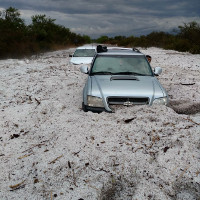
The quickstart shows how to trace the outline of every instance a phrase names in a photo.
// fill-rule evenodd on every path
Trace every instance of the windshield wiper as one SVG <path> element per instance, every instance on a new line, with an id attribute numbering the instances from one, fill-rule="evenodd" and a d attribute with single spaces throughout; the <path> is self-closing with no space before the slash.
<path id="1" fill-rule="evenodd" d="M 134 72 L 118 72 L 114 73 L 105 71 L 101 71 L 99 72 L 94 72 L 90 74 L 93 75 L 129 75 L 144 76 L 149 76 L 146 74 L 142 74 Z"/>
<path id="2" fill-rule="evenodd" d="M 90 74 L 92 75 L 112 75 L 113 73 L 105 71 L 100 71 L 102 72 L 94 72 Z"/>
<path id="3" fill-rule="evenodd" d="M 148 76 L 146 74 L 142 74 L 134 72 L 118 72 L 116 73 L 111 73 L 114 75 L 133 75 L 144 76 Z"/>

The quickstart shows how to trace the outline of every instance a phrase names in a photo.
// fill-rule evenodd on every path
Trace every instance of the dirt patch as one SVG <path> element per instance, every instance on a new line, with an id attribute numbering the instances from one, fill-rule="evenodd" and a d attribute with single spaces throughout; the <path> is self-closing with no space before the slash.
<path id="1" fill-rule="evenodd" d="M 180 114 L 184 114 L 189 115 L 200 113 L 200 103 L 189 102 L 185 101 L 179 101 L 175 100 L 177 101 L 173 100 L 175 101 L 170 101 L 169 103 L 169 107 L 173 109 L 176 113 Z"/>
<path id="2" fill-rule="evenodd" d="M 126 199 L 130 199 L 134 194 L 138 183 L 138 179 L 137 175 L 133 173 L 133 174 L 128 177 L 126 175 L 116 176 L 111 175 L 109 178 L 108 182 L 104 184 L 99 197 L 99 200 L 115 200 L 125 195 L 126 197 Z"/>
<path id="3" fill-rule="evenodd" d="M 195 183 L 197 182 L 190 180 L 186 180 L 185 179 L 175 182 L 173 187 L 174 191 L 176 191 L 174 196 L 172 196 L 172 199 L 175 200 L 195 200 L 200 199 L 200 187 L 199 183 Z"/>

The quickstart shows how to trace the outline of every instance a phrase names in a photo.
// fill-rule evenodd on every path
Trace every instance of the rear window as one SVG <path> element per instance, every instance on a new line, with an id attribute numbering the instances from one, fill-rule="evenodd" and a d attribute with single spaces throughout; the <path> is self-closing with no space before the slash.
<path id="1" fill-rule="evenodd" d="M 96 54 L 95 49 L 77 49 L 74 54 L 73 56 L 76 57 L 94 57 L 95 54 L 95 52 Z"/>

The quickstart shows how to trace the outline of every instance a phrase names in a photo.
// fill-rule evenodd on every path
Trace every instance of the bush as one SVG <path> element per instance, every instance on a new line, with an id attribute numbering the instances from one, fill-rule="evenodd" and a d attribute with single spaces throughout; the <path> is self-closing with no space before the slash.
<path id="1" fill-rule="evenodd" d="M 153 32 L 145 36 L 143 35 L 139 37 L 129 36 L 131 37 L 120 36 L 116 36 L 113 38 L 109 38 L 106 36 L 102 36 L 96 40 L 96 42 L 101 43 L 106 43 L 114 45 L 129 47 L 152 47 L 150 46 L 158 47 L 166 49 L 172 49 L 185 52 L 186 51 L 195 54 L 199 54 L 200 52 L 200 25 L 195 22 L 191 22 L 187 24 L 184 24 L 184 26 L 179 26 L 177 32 L 176 30 L 176 34 L 171 34 L 163 32 Z"/>
<path id="2" fill-rule="evenodd" d="M 44 51 L 53 50 L 58 48 L 62 48 L 73 45 L 78 45 L 90 42 L 90 37 L 85 35 L 83 36 L 73 33 L 67 28 L 63 26 L 55 24 L 55 19 L 50 18 L 45 15 L 38 15 L 32 16 L 32 23 L 28 26 L 25 25 L 23 20 L 20 17 L 20 12 L 16 9 L 11 7 L 0 13 L 0 58 L 4 58 L 11 57 L 11 58 L 20 57 L 25 55 L 29 55 L 42 52 Z"/>

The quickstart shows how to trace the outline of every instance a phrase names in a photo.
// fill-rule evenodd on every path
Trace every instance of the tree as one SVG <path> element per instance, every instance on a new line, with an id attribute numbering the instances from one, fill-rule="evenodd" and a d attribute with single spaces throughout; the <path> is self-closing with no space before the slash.
<path id="1" fill-rule="evenodd" d="M 55 19 L 50 18 L 45 15 L 36 15 L 32 16 L 32 24 L 27 26 L 25 25 L 24 20 L 20 18 L 20 13 L 17 8 L 10 7 L 5 10 L 0 12 L 0 58 L 11 57 L 17 57 L 45 51 L 50 50 L 55 50 L 66 47 L 68 45 L 78 45 L 91 42 L 90 37 L 85 35 L 83 36 L 73 33 L 67 28 L 63 26 L 55 24 Z"/>
<path id="2" fill-rule="evenodd" d="M 16 9 L 12 7 L 9 7 L 9 8 L 5 10 L 0 13 L 0 36 L 1 34 L 0 41 L 0 55 L 3 56 L 6 54 L 7 55 L 17 55 L 20 51 L 23 48 L 18 48 L 20 43 L 23 42 L 24 42 L 26 35 L 26 27 L 23 20 L 20 17 L 20 12 Z M 18 49 L 17 51 L 15 50 Z"/>
<path id="3" fill-rule="evenodd" d="M 98 44 L 99 43 L 107 43 L 109 40 L 108 36 L 102 36 L 96 40 Z"/>
<path id="4" fill-rule="evenodd" d="M 178 27 L 179 29 L 179 33 L 178 35 L 183 38 L 188 39 L 192 39 L 192 40 L 196 39 L 196 35 L 198 38 L 200 35 L 200 25 L 196 22 L 195 21 L 188 23 L 189 24 L 184 23 L 184 26 L 180 26 Z M 195 38 L 190 37 L 192 36 L 195 36 Z"/>
<path id="5" fill-rule="evenodd" d="M 200 41 L 200 25 L 196 22 L 195 21 L 188 23 L 189 24 L 184 23 L 184 26 L 179 26 L 179 32 L 177 36 L 179 41 L 179 46 L 183 47 L 182 48 L 182 50 L 191 52 L 192 53 L 200 53 L 200 45 L 199 47 Z M 188 50 L 185 50 L 186 49 Z"/>
<path id="6" fill-rule="evenodd" d="M 25 25 L 24 22 L 25 21 L 20 18 L 20 11 L 19 13 L 18 9 L 11 7 L 9 7 L 9 8 L 4 11 L 3 11 L 0 13 L 1 19 L 2 20 L 6 23 L 4 24 L 15 26 L 17 28 L 24 28 Z"/>
<path id="7" fill-rule="evenodd" d="M 81 36 L 83 37 L 84 43 L 91 43 L 91 38 L 89 36 L 85 35 Z"/>

